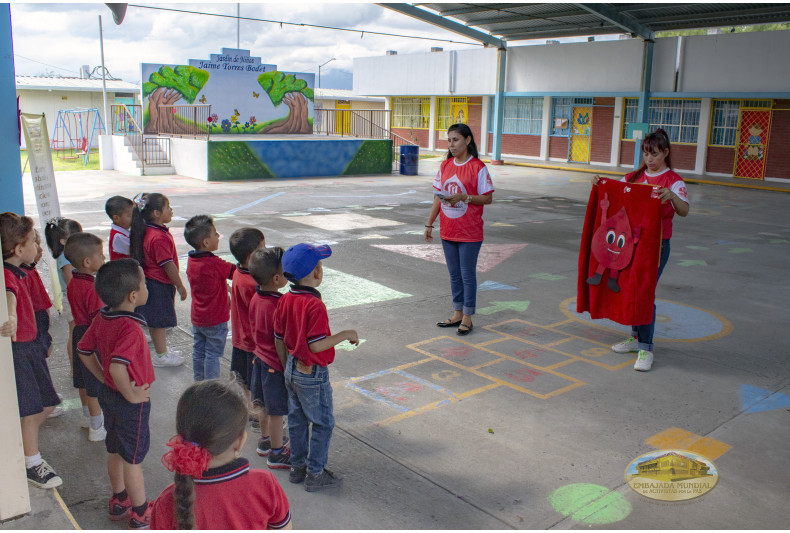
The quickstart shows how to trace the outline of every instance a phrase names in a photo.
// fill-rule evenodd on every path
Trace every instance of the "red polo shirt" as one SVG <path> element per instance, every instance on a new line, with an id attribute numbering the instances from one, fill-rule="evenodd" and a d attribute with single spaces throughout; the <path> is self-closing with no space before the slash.
<path id="1" fill-rule="evenodd" d="M 147 224 L 143 245 L 145 264 L 143 268 L 145 277 L 166 284 L 173 285 L 165 272 L 163 266 L 172 261 L 178 270 L 179 264 L 174 240 L 168 228 L 162 225 Z"/>
<path id="2" fill-rule="evenodd" d="M 285 371 L 276 352 L 274 332 L 274 316 L 279 301 L 282 295 L 278 292 L 263 291 L 259 287 L 251 300 L 249 308 L 252 331 L 255 342 L 254 354 L 269 366 L 281 372 Z"/>
<path id="3" fill-rule="evenodd" d="M 255 344 L 250 323 L 249 304 L 256 291 L 257 284 L 248 271 L 240 266 L 237 266 L 232 278 L 231 318 L 232 340 L 233 347 L 249 352 L 253 352 L 255 348 Z"/>
<path id="4" fill-rule="evenodd" d="M 193 326 L 202 327 L 210 327 L 227 322 L 230 318 L 230 303 L 227 282 L 232 277 L 236 267 L 230 263 L 216 256 L 210 252 L 201 252 L 191 251 L 189 253 L 186 274 L 190 284 L 191 304 L 191 318 Z"/>
<path id="5" fill-rule="evenodd" d="M 22 264 L 21 267 L 27 275 L 26 282 L 27 280 L 33 306 L 35 312 L 48 309 L 53 305 L 40 276 L 36 268 L 36 262 L 29 265 Z"/>
<path id="6" fill-rule="evenodd" d="M 141 326 L 146 324 L 145 319 L 139 314 L 123 311 L 111 311 L 106 307 L 97 315 L 80 341 L 77 347 L 80 354 L 88 355 L 96 353 L 103 370 L 103 374 L 106 385 L 113 390 L 118 391 L 109 371 L 111 362 L 126 365 L 130 380 L 138 386 L 145 384 L 152 384 L 155 379 L 155 375 L 147 342 Z"/>
<path id="7" fill-rule="evenodd" d="M 7 262 L 3 262 L 6 291 L 12 293 L 16 298 L 16 307 L 17 323 L 16 342 L 29 342 L 35 340 L 37 336 L 37 328 L 32 301 L 29 289 L 29 284 L 26 280 L 27 275 L 24 270 Z"/>
<path id="8" fill-rule="evenodd" d="M 67 297 L 71 308 L 74 321 L 76 326 L 89 326 L 93 319 L 105 305 L 99 297 L 95 289 L 93 275 L 77 272 L 75 269 L 72 273 L 72 278 L 69 282 L 67 288 Z"/>
<path id="9" fill-rule="evenodd" d="M 130 246 L 130 237 L 129 230 L 120 227 L 115 224 L 111 225 L 109 240 L 109 250 L 110 260 L 112 261 L 123 258 L 129 258 Z"/>
<path id="10" fill-rule="evenodd" d="M 322 300 L 319 291 L 311 287 L 299 285 L 291 285 L 291 291 L 282 296 L 275 312 L 274 329 L 275 337 L 283 340 L 289 353 L 306 365 L 317 364 L 321 366 L 326 366 L 334 362 L 335 352 L 334 347 L 317 353 L 311 353 L 309 344 L 325 338 L 331 335 L 326 307 Z"/>
<path id="11" fill-rule="evenodd" d="M 267 471 L 256 469 L 250 470 L 248 459 L 238 458 L 230 463 L 204 472 L 202 476 L 194 478 L 194 505 L 195 529 L 204 530 L 251 530 L 282 529 L 291 521 L 289 503 L 285 494 L 274 475 Z M 151 530 L 173 530 L 177 528 L 174 499 L 174 483 L 167 486 L 153 503 L 151 519 Z"/>

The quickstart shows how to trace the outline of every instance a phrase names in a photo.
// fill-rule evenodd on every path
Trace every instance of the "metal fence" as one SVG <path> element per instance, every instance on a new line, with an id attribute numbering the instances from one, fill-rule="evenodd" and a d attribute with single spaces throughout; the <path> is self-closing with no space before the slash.
<path id="1" fill-rule="evenodd" d="M 143 134 L 142 113 L 142 105 L 135 105 L 113 104 L 111 108 L 112 120 L 112 134 L 124 136 L 141 163 L 144 175 L 146 166 L 171 165 L 171 145 L 169 137 L 147 136 Z"/>
<path id="2" fill-rule="evenodd" d="M 112 135 L 142 135 L 142 106 L 138 104 L 129 105 L 121 104 L 111 104 L 111 131 Z"/>
<path id="3" fill-rule="evenodd" d="M 161 105 L 156 108 L 158 113 L 157 120 L 149 122 L 145 130 L 145 134 L 152 134 L 185 137 L 205 138 L 207 141 L 210 137 L 209 117 L 211 117 L 211 104 L 204 105 Z"/>

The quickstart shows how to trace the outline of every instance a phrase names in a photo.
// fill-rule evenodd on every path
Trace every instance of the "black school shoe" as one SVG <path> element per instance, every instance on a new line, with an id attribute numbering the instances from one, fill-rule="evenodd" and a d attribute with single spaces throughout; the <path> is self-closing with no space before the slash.
<path id="1" fill-rule="evenodd" d="M 471 324 L 468 326 L 464 325 L 466 324 L 461 324 L 458 328 L 456 334 L 459 336 L 463 336 L 467 335 L 471 332 L 473 328 L 473 324 L 469 323 Z M 461 329 L 463 328 L 461 327 L 465 328 L 467 329 Z"/>
<path id="2" fill-rule="evenodd" d="M 295 484 L 302 483 L 306 478 L 306 465 L 296 467 L 298 466 L 291 466 L 290 470 L 289 481 Z"/>
<path id="3" fill-rule="evenodd" d="M 337 476 L 328 469 L 324 469 L 320 474 L 307 474 L 305 481 L 305 490 L 308 492 L 314 492 L 326 489 L 338 487 L 342 486 L 342 477 Z"/>
<path id="4" fill-rule="evenodd" d="M 36 466 L 26 469 L 27 480 L 31 484 L 39 488 L 47 489 L 56 488 L 62 484 L 62 480 L 47 462 L 42 460 L 42 463 Z"/>

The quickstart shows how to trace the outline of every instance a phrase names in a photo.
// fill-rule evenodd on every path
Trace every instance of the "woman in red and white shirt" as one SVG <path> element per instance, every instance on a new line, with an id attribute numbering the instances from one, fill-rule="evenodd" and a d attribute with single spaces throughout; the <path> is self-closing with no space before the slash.
<path id="1" fill-rule="evenodd" d="M 454 313 L 450 319 L 437 323 L 438 327 L 457 327 L 457 335 L 467 335 L 472 329 L 472 316 L 475 312 L 477 284 L 476 277 L 476 265 L 483 238 L 483 206 L 492 203 L 494 187 L 486 166 L 478 158 L 478 152 L 471 129 L 465 124 L 458 123 L 448 127 L 448 154 L 434 180 L 434 199 L 424 232 L 425 240 L 431 243 L 433 224 L 440 213 L 440 234 L 451 283 Z"/>

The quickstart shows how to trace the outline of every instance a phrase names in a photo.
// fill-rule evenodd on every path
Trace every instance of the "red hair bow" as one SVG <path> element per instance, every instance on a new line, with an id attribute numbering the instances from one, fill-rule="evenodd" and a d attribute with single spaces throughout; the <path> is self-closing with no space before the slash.
<path id="1" fill-rule="evenodd" d="M 207 450 L 190 441 L 185 441 L 181 435 L 176 435 L 169 440 L 166 445 L 173 448 L 162 457 L 162 464 L 170 471 L 183 475 L 188 475 L 194 477 L 198 477 L 207 469 L 212 456 Z"/>

